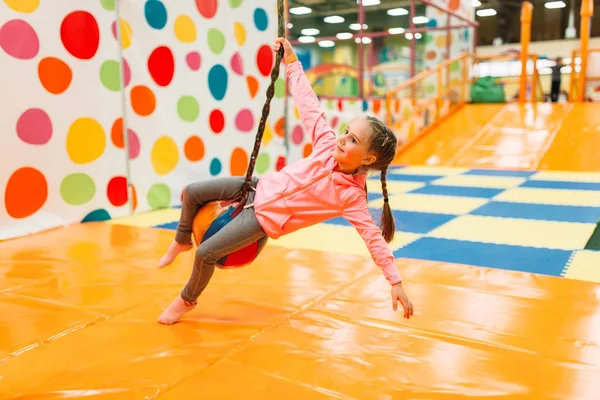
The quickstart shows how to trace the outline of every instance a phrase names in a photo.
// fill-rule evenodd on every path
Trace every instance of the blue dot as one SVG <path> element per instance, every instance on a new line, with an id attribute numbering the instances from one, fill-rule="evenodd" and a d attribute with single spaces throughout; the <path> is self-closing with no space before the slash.
<path id="1" fill-rule="evenodd" d="M 145 5 L 145 15 L 147 22 L 152 28 L 156 29 L 160 29 L 164 28 L 167 22 L 167 11 L 164 5 L 161 1 L 157 0 L 148 0 Z"/>
<path id="2" fill-rule="evenodd" d="M 437 25 L 437 20 L 435 19 L 430 19 L 426 24 L 427 27 L 437 27 L 438 23 Z"/>
<path id="3" fill-rule="evenodd" d="M 367 101 L 363 101 L 362 104 L 362 108 L 363 112 L 366 112 L 368 109 L 368 103 Z"/>
<path id="4" fill-rule="evenodd" d="M 254 22 L 257 29 L 261 31 L 265 31 L 267 29 L 268 25 L 268 16 L 265 10 L 261 8 L 257 8 L 254 12 Z"/>
<path id="5" fill-rule="evenodd" d="M 226 69 L 222 65 L 218 64 L 213 66 L 209 72 L 208 79 L 209 89 L 213 97 L 217 100 L 222 100 L 224 97 L 227 90 L 228 82 L 228 77 Z"/>
<path id="6" fill-rule="evenodd" d="M 219 174 L 221 172 L 222 166 L 222 165 L 219 159 L 215 158 L 211 160 L 210 167 L 210 171 L 211 175 L 215 176 Z"/>
<path id="7" fill-rule="evenodd" d="M 101 221 L 110 220 L 111 218 L 110 214 L 104 209 L 99 209 L 92 211 L 85 216 L 82 220 L 81 222 L 84 223 L 88 222 Z"/>

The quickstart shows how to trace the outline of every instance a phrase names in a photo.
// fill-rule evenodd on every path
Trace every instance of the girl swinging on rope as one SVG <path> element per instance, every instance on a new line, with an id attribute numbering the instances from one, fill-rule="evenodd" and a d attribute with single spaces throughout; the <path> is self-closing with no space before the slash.
<path id="1" fill-rule="evenodd" d="M 386 172 L 396 153 L 397 139 L 391 130 L 375 117 L 355 117 L 339 138 L 326 122 L 323 110 L 303 71 L 290 43 L 285 38 L 277 38 L 272 49 L 277 52 L 282 45 L 291 91 L 305 129 L 311 136 L 313 147 L 312 155 L 275 172 L 253 180 L 247 204 L 238 216 L 217 233 L 197 247 L 192 274 L 183 290 L 160 316 L 158 322 L 164 324 L 173 324 L 195 307 L 198 298 L 209 282 L 219 259 L 266 236 L 273 239 L 336 217 L 344 217 L 353 225 L 366 244 L 374 261 L 381 269 L 391 288 L 393 310 L 397 311 L 397 301 L 403 305 L 405 319 L 413 315 L 413 306 L 406 294 L 392 253 L 388 245 L 394 237 L 395 226 L 386 188 Z M 184 191 L 182 209 L 176 235 L 165 255 L 159 261 L 159 268 L 171 264 L 179 253 L 190 250 L 193 219 L 200 207 L 210 201 L 234 199 L 239 197 L 244 177 L 225 177 L 188 185 Z M 383 197 L 383 211 L 379 229 L 370 215 L 367 202 L 366 177 L 369 170 L 380 171 Z"/>

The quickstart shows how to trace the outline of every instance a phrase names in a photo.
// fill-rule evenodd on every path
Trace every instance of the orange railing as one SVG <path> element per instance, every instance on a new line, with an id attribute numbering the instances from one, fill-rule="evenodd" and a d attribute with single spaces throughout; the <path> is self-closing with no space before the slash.
<path id="1" fill-rule="evenodd" d="M 590 53 L 600 52 L 600 49 L 589 49 L 590 25 L 594 10 L 594 4 L 593 0 L 583 0 L 581 4 L 580 15 L 581 15 L 580 34 L 580 49 L 572 51 L 570 81 L 569 100 L 582 103 L 585 99 L 585 89 L 588 81 L 599 81 L 600 77 L 594 76 L 587 76 L 588 57 Z M 575 60 L 579 54 L 581 59 L 580 66 L 580 72 L 577 74 Z"/>

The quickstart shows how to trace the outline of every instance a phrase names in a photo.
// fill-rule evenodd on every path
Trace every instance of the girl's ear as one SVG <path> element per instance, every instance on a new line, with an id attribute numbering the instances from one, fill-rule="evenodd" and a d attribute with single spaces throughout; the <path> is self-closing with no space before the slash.
<path id="1" fill-rule="evenodd" d="M 363 159 L 362 161 L 363 165 L 369 165 L 373 164 L 376 160 L 377 159 L 375 155 L 371 154 L 367 154 Z"/>

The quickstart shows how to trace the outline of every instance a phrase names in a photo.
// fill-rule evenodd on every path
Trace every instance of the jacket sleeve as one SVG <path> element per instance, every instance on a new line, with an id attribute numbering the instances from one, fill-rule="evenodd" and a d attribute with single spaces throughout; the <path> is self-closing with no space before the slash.
<path id="1" fill-rule="evenodd" d="M 344 211 L 344 218 L 348 220 L 355 228 L 366 244 L 373 260 L 382 270 L 385 277 L 391 285 L 401 282 L 402 279 L 395 263 L 395 259 L 390 248 L 384 239 L 380 229 L 374 221 L 369 211 L 366 196 L 360 195 L 350 202 Z"/>
<path id="2" fill-rule="evenodd" d="M 287 65 L 286 71 L 289 81 L 290 89 L 291 93 L 299 112 L 300 117 L 306 133 L 311 137 L 313 148 L 316 148 L 321 145 L 334 142 L 336 137 L 335 133 L 325 120 L 324 111 L 305 74 L 302 65 L 299 61 L 295 61 Z"/>

